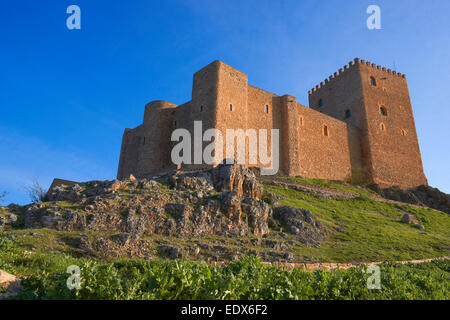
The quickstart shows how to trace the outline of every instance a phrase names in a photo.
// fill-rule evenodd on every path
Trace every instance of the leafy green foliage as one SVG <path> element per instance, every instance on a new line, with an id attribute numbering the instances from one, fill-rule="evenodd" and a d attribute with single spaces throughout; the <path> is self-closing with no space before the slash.
<path id="1" fill-rule="evenodd" d="M 69 275 L 63 272 L 52 274 L 45 272 L 23 280 L 24 290 L 18 298 L 23 299 L 201 299 L 374 299 L 449 299 L 450 265 L 449 261 L 440 261 L 416 265 L 406 265 L 386 264 L 381 266 L 381 290 L 371 290 L 367 288 L 367 279 L 370 275 L 361 268 L 353 268 L 348 270 L 322 271 L 309 272 L 298 269 L 291 271 L 280 268 L 267 266 L 255 258 L 248 258 L 219 268 L 202 263 L 180 261 L 141 261 L 131 260 L 105 264 L 92 261 L 88 261 L 81 265 L 81 290 L 68 290 L 66 283 Z"/>
<path id="2" fill-rule="evenodd" d="M 13 240 L 5 236 L 0 236 L 0 250 L 5 251 L 10 250 L 14 247 L 14 243 Z"/>

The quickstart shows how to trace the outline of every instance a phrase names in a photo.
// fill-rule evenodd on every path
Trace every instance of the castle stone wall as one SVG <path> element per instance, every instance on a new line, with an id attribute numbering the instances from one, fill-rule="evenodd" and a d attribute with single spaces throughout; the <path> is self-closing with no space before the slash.
<path id="1" fill-rule="evenodd" d="M 411 103 L 405 75 L 357 58 L 328 78 L 309 92 L 309 102 L 311 108 L 351 124 L 359 128 L 361 132 L 361 144 L 362 160 L 365 170 L 366 178 L 371 181 L 383 185 L 397 185 L 405 188 L 420 185 L 427 183 L 423 170 Z M 350 117 L 346 117 L 346 110 L 350 110 Z"/>
<path id="2" fill-rule="evenodd" d="M 138 161 L 138 167 L 135 174 L 135 177 L 144 177 L 155 174 L 162 168 L 171 163 L 170 152 L 169 148 L 171 134 L 174 129 L 174 123 L 173 121 L 176 105 L 172 103 L 164 101 L 155 101 L 146 105 L 144 117 L 143 130 L 143 136 L 142 138 Z"/>
<path id="3" fill-rule="evenodd" d="M 118 178 L 121 179 L 128 178 L 132 174 L 136 174 L 138 169 L 138 162 L 140 151 L 141 143 L 143 135 L 143 124 L 133 129 L 126 128 L 123 135 L 119 164 L 118 174 Z"/>
<path id="4" fill-rule="evenodd" d="M 223 153 L 223 158 L 227 158 L 227 144 L 230 148 L 232 156 L 228 155 L 228 158 L 238 159 L 238 140 L 235 138 L 231 138 L 234 142 L 234 148 L 232 148 L 232 141 L 227 141 L 227 129 L 241 129 L 245 131 L 247 129 L 248 109 L 248 80 L 247 75 L 221 62 L 218 62 L 218 93 L 216 109 L 216 123 L 215 127 L 222 132 L 224 144 Z M 244 159 L 247 164 L 248 158 L 248 153 L 243 153 Z M 245 140 L 246 151 L 249 143 Z"/>
<path id="5" fill-rule="evenodd" d="M 282 134 L 281 98 L 274 94 L 250 85 L 248 85 L 247 126 L 248 129 L 254 129 L 258 132 L 261 128 L 267 130 L 267 156 L 271 157 L 272 130 L 272 129 L 276 129 L 280 130 L 280 139 Z M 258 154 L 258 162 L 256 166 L 262 168 L 270 167 L 270 164 L 263 164 Z M 282 154 L 281 149 L 279 154 Z M 283 163 L 279 164 L 283 166 Z"/>
<path id="6" fill-rule="evenodd" d="M 410 98 L 406 78 L 394 71 L 387 70 L 367 62 L 360 64 L 360 70 L 367 125 L 367 129 L 364 134 L 371 161 L 370 165 L 373 173 L 373 181 L 378 184 L 389 185 L 394 184 L 403 187 L 407 187 L 427 184 L 423 169 Z M 376 80 L 376 86 L 370 85 L 370 76 Z M 381 108 L 386 109 L 383 115 Z"/>
<path id="7" fill-rule="evenodd" d="M 200 142 L 199 157 L 195 158 L 194 139 L 201 139 L 206 130 L 213 128 L 221 130 L 224 145 L 222 156 L 216 151 L 213 165 L 220 163 L 227 155 L 227 129 L 254 130 L 256 134 L 261 129 L 268 129 L 269 147 L 272 140 L 271 129 L 278 129 L 280 133 L 280 168 L 285 175 L 312 178 L 361 181 L 366 180 L 385 185 L 397 185 L 404 188 L 427 184 L 423 169 L 410 98 L 405 76 L 357 58 L 325 80 L 309 92 L 309 108 L 298 104 L 296 98 L 289 95 L 279 96 L 248 84 L 248 78 L 246 74 L 220 61 L 215 61 L 194 74 L 191 101 L 179 106 L 166 101 L 154 101 L 146 106 L 143 125 L 133 129 L 126 129 L 123 138 L 118 174 L 119 179 L 129 177 L 130 173 L 138 177 L 151 176 L 165 169 L 175 168 L 171 160 L 171 149 L 177 142 L 171 142 L 171 134 L 176 129 L 186 129 L 191 135 L 191 164 L 182 164 L 185 169 L 203 168 L 202 151 L 211 141 Z M 251 140 L 247 137 L 245 141 L 245 162 L 249 166 L 249 149 Z M 239 142 L 235 138 L 231 158 L 238 159 Z M 194 121 L 201 121 L 203 129 L 196 133 Z M 256 167 L 267 167 L 258 157 Z"/>
<path id="8" fill-rule="evenodd" d="M 358 182 L 364 178 L 362 175 L 363 166 L 361 156 L 361 151 L 360 130 L 351 125 L 301 105 L 298 105 L 296 110 L 297 132 L 294 134 L 299 137 L 299 157 L 297 161 L 299 165 L 297 171 L 290 174 L 292 175 L 313 178 L 340 180 L 351 180 Z M 325 136 L 325 125 L 327 131 Z"/>

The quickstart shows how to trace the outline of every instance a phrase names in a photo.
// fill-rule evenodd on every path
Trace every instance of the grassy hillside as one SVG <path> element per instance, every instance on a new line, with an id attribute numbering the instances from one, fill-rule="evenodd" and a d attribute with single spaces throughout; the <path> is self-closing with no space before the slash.
<path id="1" fill-rule="evenodd" d="M 273 185 L 264 185 L 265 190 L 280 197 L 279 204 L 308 209 L 332 232 L 329 240 L 318 248 L 299 248 L 298 254 L 306 257 L 314 257 L 324 261 L 336 262 L 357 261 L 370 261 L 403 260 L 435 257 L 449 254 L 450 236 L 450 219 L 448 214 L 428 208 L 421 208 L 403 204 L 374 200 L 370 191 L 349 185 L 334 184 L 319 180 L 315 180 L 316 184 L 356 193 L 361 196 L 351 199 L 341 199 L 337 200 L 311 196 L 304 192 Z M 424 232 L 411 225 L 401 223 L 403 211 L 414 214 L 425 228 Z"/>
<path id="2" fill-rule="evenodd" d="M 266 200 L 274 210 L 281 206 L 288 206 L 310 210 L 313 214 L 328 230 L 328 238 L 315 248 L 297 241 L 285 230 L 273 229 L 261 239 L 253 235 L 246 237 L 231 237 L 216 235 L 209 235 L 201 237 L 177 237 L 158 234 L 147 234 L 143 236 L 154 256 L 158 256 L 158 247 L 162 244 L 183 248 L 187 248 L 195 244 L 202 248 L 200 256 L 194 256 L 186 249 L 183 257 L 189 260 L 226 259 L 236 254 L 241 256 L 269 254 L 282 257 L 284 253 L 291 252 L 293 261 L 304 262 L 353 262 L 406 260 L 439 257 L 449 255 L 450 237 L 450 220 L 448 214 L 435 210 L 382 199 L 369 189 L 340 182 L 332 182 L 317 179 L 285 178 L 279 180 L 300 184 L 303 188 L 295 188 L 290 185 L 280 185 L 276 183 L 263 183 Z M 92 257 L 79 248 L 79 240 L 82 235 L 92 238 L 100 236 L 113 236 L 118 232 L 112 231 L 60 231 L 46 228 L 30 229 L 7 227 L 3 227 L 4 236 L 14 239 L 14 243 L 27 254 L 18 258 L 6 251 L 2 252 L 0 258 L 0 268 L 9 265 L 10 272 L 24 274 L 35 273 L 44 265 L 49 269 L 55 260 L 48 255 L 59 257 Z M 421 231 L 412 225 L 401 223 L 403 212 L 414 214 L 425 229 Z M 84 207 L 79 204 L 65 201 L 47 203 L 62 209 L 70 209 L 85 213 Z M 125 188 L 118 191 L 118 198 L 132 201 L 136 196 L 133 191 Z M 25 208 L 14 209 L 19 225 Z M 7 217 L 11 210 L 3 206 L 0 210 L 0 217 Z M 165 186 L 161 186 L 164 194 L 176 192 Z M 110 260 L 129 257 L 120 256 L 99 258 Z M 217 254 L 217 246 L 227 253 L 221 256 Z"/>
<path id="3" fill-rule="evenodd" d="M 393 264 L 388 261 L 423 259 L 449 255 L 450 237 L 450 215 L 440 211 L 384 199 L 366 187 L 315 179 L 277 178 L 272 180 L 262 180 L 263 198 L 273 211 L 270 219 L 277 219 L 276 211 L 285 206 L 309 210 L 314 220 L 320 222 L 320 230 L 326 229 L 326 237 L 318 242 L 305 242 L 291 233 L 281 221 L 269 222 L 268 233 L 262 235 L 232 236 L 213 234 L 180 236 L 153 232 L 142 233 L 138 242 L 122 242 L 123 231 L 116 229 L 93 230 L 87 227 L 81 230 L 65 230 L 43 227 L 24 228 L 28 207 L 0 207 L 0 267 L 10 274 L 32 276 L 22 281 L 24 289 L 17 298 L 28 299 L 184 299 L 449 299 L 449 261 L 438 261 L 416 265 Z M 80 188 L 81 195 L 85 192 L 93 193 L 92 198 L 99 199 L 103 211 L 98 217 L 117 210 L 117 221 L 127 221 L 131 218 L 126 206 L 135 206 L 149 201 L 156 204 L 165 199 L 197 208 L 220 198 L 220 193 L 213 190 L 199 202 L 189 188 L 177 189 L 163 180 L 147 190 L 133 187 L 134 182 L 126 182 L 114 191 L 103 186 L 102 193 L 96 192 L 94 187 Z M 369 290 L 366 286 L 367 275 L 362 267 L 343 270 L 306 272 L 301 270 L 289 271 L 264 265 L 261 260 L 293 262 L 335 262 L 352 263 L 375 261 L 386 261 L 382 266 L 382 290 Z M 35 219 L 39 219 L 39 213 L 63 211 L 93 222 L 93 217 L 86 200 L 65 200 L 42 203 Z M 66 288 L 67 267 L 71 265 L 81 266 L 83 279 L 82 290 L 72 292 Z M 424 229 L 400 222 L 404 213 L 413 214 Z M 81 245 L 83 239 L 94 245 L 106 245 L 107 251 L 88 250 Z M 223 267 L 213 267 L 202 262 L 207 261 L 237 260 Z M 242 219 L 250 224 L 248 218 L 251 207 L 242 205 Z M 175 221 L 177 213 L 169 213 L 164 219 Z M 175 250 L 175 256 L 170 257 L 161 248 Z M 9 224 L 13 213 L 16 221 Z M 121 250 L 114 252 L 115 245 Z M 146 250 L 145 258 L 140 254 Z"/>

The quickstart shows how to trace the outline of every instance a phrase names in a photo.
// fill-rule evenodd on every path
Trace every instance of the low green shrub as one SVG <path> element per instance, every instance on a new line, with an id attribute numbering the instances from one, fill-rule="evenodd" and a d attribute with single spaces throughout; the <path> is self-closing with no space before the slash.
<path id="1" fill-rule="evenodd" d="M 43 272 L 22 281 L 24 289 L 18 299 L 182 299 L 299 299 L 303 300 L 318 299 L 440 299 L 449 300 L 450 261 L 439 261 L 415 265 L 385 264 L 381 265 L 381 289 L 367 289 L 367 280 L 370 275 L 361 267 L 346 270 L 322 271 L 309 272 L 299 269 L 288 271 L 282 268 L 267 266 L 256 258 L 246 258 L 241 261 L 218 267 L 196 262 L 160 260 L 156 261 L 145 261 L 129 260 L 106 264 L 87 260 L 81 267 L 81 289 L 67 289 L 67 280 L 70 275 L 64 272 L 53 274 Z"/>

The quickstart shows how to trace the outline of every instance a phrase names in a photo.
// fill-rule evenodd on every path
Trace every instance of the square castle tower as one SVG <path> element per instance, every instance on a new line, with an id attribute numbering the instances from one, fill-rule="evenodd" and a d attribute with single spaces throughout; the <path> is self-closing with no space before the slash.
<path id="1" fill-rule="evenodd" d="M 271 129 L 280 129 L 280 170 L 286 175 L 335 180 L 367 181 L 386 186 L 397 186 L 405 188 L 428 184 L 423 169 L 408 87 L 405 75 L 356 58 L 309 92 L 309 107 L 299 104 L 294 96 L 287 95 L 279 96 L 248 84 L 247 75 L 220 61 L 215 61 L 194 74 L 192 100 L 180 106 L 164 101 L 153 101 L 146 105 L 143 123 L 134 129 L 124 129 L 117 179 L 125 179 L 132 175 L 138 178 L 149 177 L 165 170 L 178 168 L 171 162 L 171 152 L 175 143 L 171 141 L 172 132 L 178 128 L 185 128 L 194 136 L 194 121 L 202 121 L 202 131 L 215 127 L 224 133 L 228 129 L 266 129 L 271 140 Z M 199 168 L 205 165 L 182 165 L 188 169 Z M 256 167 L 267 167 L 258 161 Z M 216 159 L 219 164 L 222 159 Z"/>

